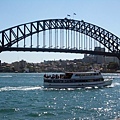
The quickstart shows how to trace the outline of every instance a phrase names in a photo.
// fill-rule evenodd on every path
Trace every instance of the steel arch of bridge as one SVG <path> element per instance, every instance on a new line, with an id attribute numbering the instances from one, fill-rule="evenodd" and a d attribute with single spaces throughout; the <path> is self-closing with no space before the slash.
<path id="1" fill-rule="evenodd" d="M 115 56 L 119 58 L 120 60 L 120 38 L 108 31 L 98 26 L 86 22 L 82 20 L 81 21 L 70 19 L 64 18 L 66 19 L 51 19 L 36 21 L 28 23 L 23 24 L 16 26 L 0 31 L 0 52 L 5 51 L 39 51 L 58 52 L 62 52 L 79 53 L 98 54 L 102 55 Z M 41 32 L 45 33 L 43 32 L 47 30 L 52 30 L 50 29 L 62 29 L 75 31 L 86 35 L 96 40 L 97 41 L 109 50 L 109 52 L 99 52 L 83 50 L 64 49 L 51 48 L 47 48 L 43 47 L 44 48 L 39 48 L 39 44 L 37 48 L 32 48 L 32 44 L 33 40 L 32 39 L 32 35 L 37 34 Z M 25 44 L 23 48 L 19 48 L 18 43 L 19 41 L 24 40 L 25 42 L 25 38 L 29 37 L 30 35 L 31 37 L 31 47 L 29 48 L 25 48 Z M 12 46 L 17 43 L 17 47 L 12 47 Z M 45 39 L 44 37 L 43 35 L 43 39 Z"/>

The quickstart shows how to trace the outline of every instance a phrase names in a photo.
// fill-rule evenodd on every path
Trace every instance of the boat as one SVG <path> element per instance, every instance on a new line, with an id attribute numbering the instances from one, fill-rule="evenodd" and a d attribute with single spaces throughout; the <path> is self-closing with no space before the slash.
<path id="1" fill-rule="evenodd" d="M 110 86 L 112 83 L 113 78 L 112 80 L 112 78 L 106 79 L 108 78 L 104 79 L 100 71 L 91 71 L 87 72 L 67 72 L 63 74 L 47 74 L 49 75 L 45 74 L 44 77 L 44 84 L 43 82 L 44 88 L 78 88 L 93 87 L 93 88 L 96 87 L 101 87 Z"/>

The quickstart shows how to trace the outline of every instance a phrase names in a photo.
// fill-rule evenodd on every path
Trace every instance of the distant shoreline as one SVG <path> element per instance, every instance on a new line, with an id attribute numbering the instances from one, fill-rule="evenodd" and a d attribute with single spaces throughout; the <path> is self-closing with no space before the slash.
<path id="1" fill-rule="evenodd" d="M 58 72 L 52 71 L 54 72 L 50 71 L 52 72 L 0 72 L 0 74 L 5 73 L 17 73 L 15 74 L 20 73 L 24 73 L 26 74 L 29 73 L 27 74 L 32 73 L 39 73 L 37 74 L 42 73 L 66 73 L 64 72 Z M 103 73 L 120 73 L 120 71 L 118 72 L 109 72 L 105 71 L 107 72 L 100 72 Z M 79 71 L 78 70 L 78 72 L 79 72 Z"/>

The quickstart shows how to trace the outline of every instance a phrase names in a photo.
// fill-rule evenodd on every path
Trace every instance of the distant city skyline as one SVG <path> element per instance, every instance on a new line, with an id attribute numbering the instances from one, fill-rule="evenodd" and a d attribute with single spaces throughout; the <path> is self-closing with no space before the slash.
<path id="1" fill-rule="evenodd" d="M 0 9 L 1 13 L 0 26 L 0 31 L 20 24 L 34 21 L 39 20 L 50 19 L 59 18 L 63 18 L 67 17 L 72 18 L 79 20 L 83 20 L 101 27 L 111 32 L 119 37 L 120 35 L 119 29 L 120 27 L 119 20 L 120 18 L 118 10 L 119 10 L 120 1 L 118 0 L 113 1 L 113 0 L 98 1 L 94 0 L 89 0 L 91 1 L 86 0 L 82 1 L 83 0 L 60 0 L 62 1 L 50 0 L 51 1 L 46 0 L 42 1 L 38 0 L 31 1 L 27 0 L 11 0 L 13 1 L 3 0 L 5 1 L 0 1 L 1 5 Z M 84 54 L 64 53 L 59 53 L 39 52 L 3 52 L 1 53 L 0 54 L 0 60 L 3 62 L 11 63 L 12 62 L 21 60 L 25 60 L 29 62 L 41 62 L 45 60 L 54 60 L 64 59 L 62 60 L 71 59 L 69 60 L 83 58 Z M 71 15 L 69 16 L 66 15 Z"/>

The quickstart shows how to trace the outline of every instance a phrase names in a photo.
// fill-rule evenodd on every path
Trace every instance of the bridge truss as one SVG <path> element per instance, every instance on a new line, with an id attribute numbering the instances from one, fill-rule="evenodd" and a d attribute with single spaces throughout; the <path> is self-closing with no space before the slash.
<path id="1" fill-rule="evenodd" d="M 64 18 L 66 19 L 52 19 L 36 21 L 19 25 L 0 31 L 0 52 L 7 51 L 33 51 L 54 52 L 59 52 L 74 53 L 78 53 L 95 54 L 107 56 L 115 56 L 119 58 L 120 60 L 120 38 L 108 31 L 98 26 L 86 22 L 82 20 L 81 21 L 70 19 Z M 103 51 L 97 51 L 93 50 L 97 47 L 101 48 L 105 48 L 104 49 Z"/>

